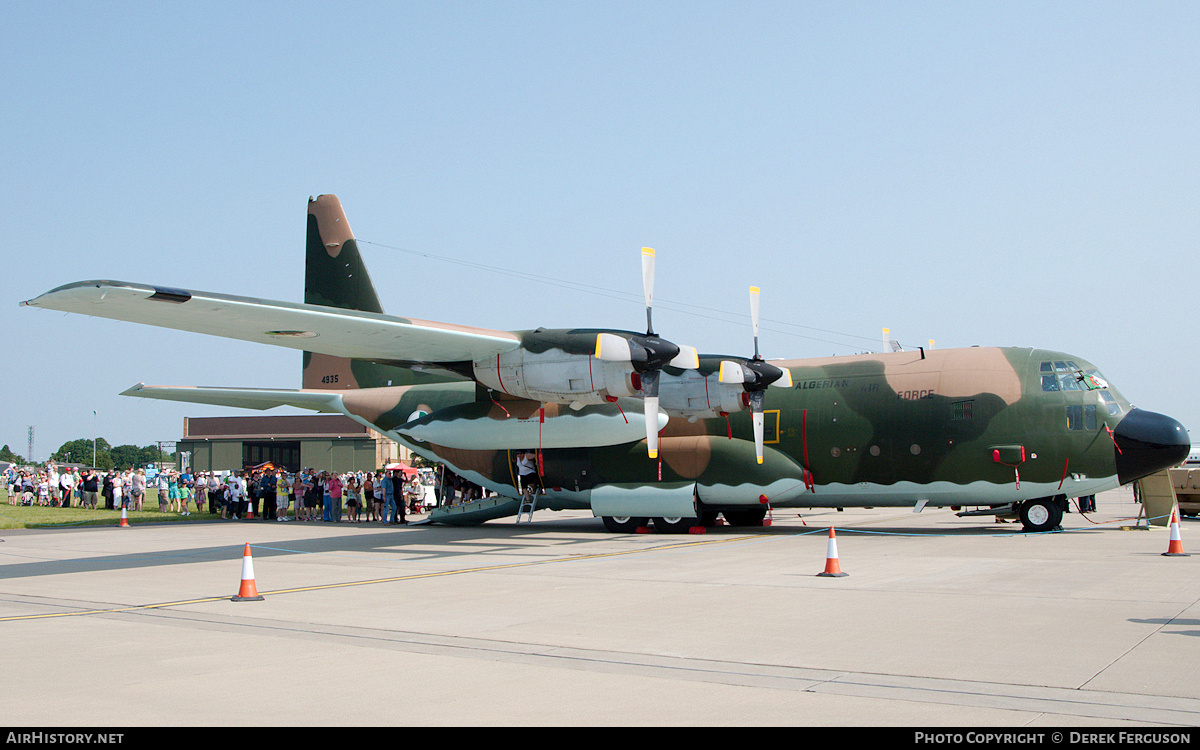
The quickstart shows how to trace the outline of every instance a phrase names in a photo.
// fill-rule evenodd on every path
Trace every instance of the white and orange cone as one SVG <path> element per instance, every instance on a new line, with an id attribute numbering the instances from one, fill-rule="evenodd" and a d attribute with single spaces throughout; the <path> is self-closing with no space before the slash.
<path id="1" fill-rule="evenodd" d="M 259 601 L 264 599 L 256 590 L 251 552 L 249 543 L 245 543 L 240 588 L 238 594 L 231 598 L 232 601 Z"/>
<path id="2" fill-rule="evenodd" d="M 121 512 L 120 518 L 119 527 L 130 527 L 127 519 L 127 513 L 125 507 L 122 507 Z"/>
<path id="3" fill-rule="evenodd" d="M 1170 525 L 1170 537 L 1168 551 L 1162 554 L 1164 556 L 1191 556 L 1183 551 L 1179 527 L 1177 511 L 1173 511 L 1172 518 Z"/>
<path id="4" fill-rule="evenodd" d="M 824 571 L 817 574 L 818 576 L 829 577 L 843 577 L 849 575 L 841 571 L 839 562 L 834 528 L 831 526 L 829 530 L 826 565 Z"/>

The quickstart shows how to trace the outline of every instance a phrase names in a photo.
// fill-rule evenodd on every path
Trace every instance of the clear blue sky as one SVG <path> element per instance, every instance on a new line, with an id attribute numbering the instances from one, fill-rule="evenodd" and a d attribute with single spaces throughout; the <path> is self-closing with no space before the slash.
<path id="1" fill-rule="evenodd" d="M 763 289 L 763 352 L 771 358 L 879 351 L 882 326 L 907 346 L 1039 345 L 1092 360 L 1133 403 L 1200 428 L 1192 376 L 1199 369 L 1194 308 L 1200 235 L 1200 5 L 1193 2 L 449 2 L 13 2 L 0 4 L 4 105 L 0 128 L 5 250 L 4 356 L 0 442 L 25 455 L 27 425 L 36 426 L 35 459 L 94 429 L 115 445 L 177 439 L 185 416 L 229 414 L 232 410 L 119 397 L 133 383 L 299 387 L 299 353 L 17 305 L 64 282 L 104 277 L 300 302 L 307 197 L 326 192 L 340 196 L 363 250 L 387 312 L 498 329 L 581 326 L 643 327 L 638 248 L 658 249 L 655 328 L 663 335 L 707 352 L 750 353 L 747 287 Z M 547 282 L 496 272 L 488 267 L 547 277 Z"/>

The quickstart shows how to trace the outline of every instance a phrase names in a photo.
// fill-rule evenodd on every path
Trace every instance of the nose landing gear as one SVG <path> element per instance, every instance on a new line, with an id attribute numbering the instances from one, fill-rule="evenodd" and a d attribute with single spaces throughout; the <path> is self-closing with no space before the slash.
<path id="1" fill-rule="evenodd" d="M 1065 498 L 1058 496 L 1054 497 L 1038 498 L 1021 503 L 1019 510 L 1019 516 L 1025 531 L 1030 532 L 1042 532 L 1055 530 L 1060 526 L 1064 511 Z"/>

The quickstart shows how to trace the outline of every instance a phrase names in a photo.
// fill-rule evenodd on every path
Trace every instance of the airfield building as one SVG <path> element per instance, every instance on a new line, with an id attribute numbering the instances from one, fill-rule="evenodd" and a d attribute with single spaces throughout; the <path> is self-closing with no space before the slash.
<path id="1" fill-rule="evenodd" d="M 176 444 L 177 450 L 190 456 L 189 467 L 203 471 L 234 471 L 268 462 L 295 472 L 303 467 L 340 472 L 377 469 L 390 463 L 408 458 L 406 451 L 383 435 L 341 415 L 318 415 L 214 417 L 185 417 L 183 437 Z"/>

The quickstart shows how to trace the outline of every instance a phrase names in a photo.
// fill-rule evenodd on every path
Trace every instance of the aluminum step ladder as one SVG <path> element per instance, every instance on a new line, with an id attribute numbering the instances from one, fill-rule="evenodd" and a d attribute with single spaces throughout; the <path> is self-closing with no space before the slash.
<path id="1" fill-rule="evenodd" d="M 517 524 L 521 523 L 523 515 L 528 515 L 526 521 L 531 523 L 533 513 L 536 509 L 537 493 L 536 487 L 533 492 L 526 494 L 522 489 L 520 503 L 516 520 Z"/>

